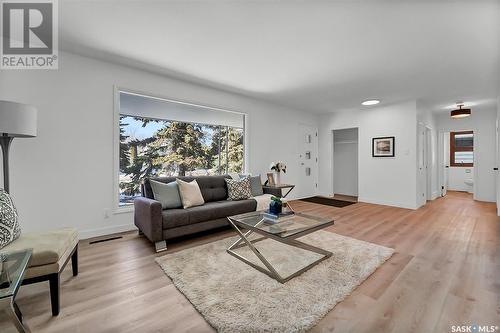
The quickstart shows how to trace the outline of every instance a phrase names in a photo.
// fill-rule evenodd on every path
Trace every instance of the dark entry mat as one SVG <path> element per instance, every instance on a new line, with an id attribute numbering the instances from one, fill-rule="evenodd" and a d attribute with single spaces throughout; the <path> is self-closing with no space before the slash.
<path id="1" fill-rule="evenodd" d="M 345 201 L 341 200 L 323 197 L 317 196 L 312 196 L 314 197 L 310 197 L 301 199 L 299 200 L 309 202 L 325 205 L 331 206 L 338 207 L 342 208 L 356 203 L 356 202 Z"/>

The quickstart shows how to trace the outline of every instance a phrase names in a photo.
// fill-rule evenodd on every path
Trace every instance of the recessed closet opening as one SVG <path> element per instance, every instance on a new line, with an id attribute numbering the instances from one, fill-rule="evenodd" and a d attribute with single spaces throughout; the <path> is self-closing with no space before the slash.
<path id="1" fill-rule="evenodd" d="M 357 200 L 358 194 L 358 128 L 349 128 L 343 129 L 333 130 L 333 193 L 335 197 L 350 197 L 353 199 Z"/>

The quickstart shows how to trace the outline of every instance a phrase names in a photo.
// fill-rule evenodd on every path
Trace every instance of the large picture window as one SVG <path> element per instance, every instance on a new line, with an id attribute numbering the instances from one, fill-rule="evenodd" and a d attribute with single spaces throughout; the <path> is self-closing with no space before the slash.
<path id="1" fill-rule="evenodd" d="M 119 114 L 119 205 L 124 206 L 132 204 L 135 197 L 140 196 L 140 185 L 145 177 L 172 176 L 192 176 L 225 174 L 229 172 L 235 172 L 240 173 L 244 171 L 244 132 L 243 127 L 229 126 L 223 117 L 212 117 L 213 123 L 220 119 L 221 124 L 209 124 L 198 122 L 174 120 L 166 118 L 170 116 L 178 118 L 179 113 L 171 110 L 171 103 L 164 102 L 164 108 L 165 119 L 147 117 L 140 115 L 130 115 L 130 110 L 125 107 L 126 113 Z M 203 111 L 200 110 L 200 119 L 204 119 Z M 144 110 L 138 110 L 137 114 L 145 114 Z M 121 100 L 127 103 L 128 96 Z M 133 104 L 135 108 L 141 105 Z"/>
<path id="2" fill-rule="evenodd" d="M 474 148 L 473 150 L 474 136 L 473 131 L 462 131 L 458 132 L 450 132 L 450 167 L 473 167 L 474 163 Z"/>

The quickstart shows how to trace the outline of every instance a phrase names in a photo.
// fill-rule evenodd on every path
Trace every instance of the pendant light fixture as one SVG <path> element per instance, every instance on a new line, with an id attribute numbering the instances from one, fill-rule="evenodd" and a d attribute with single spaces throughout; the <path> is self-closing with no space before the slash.
<path id="1" fill-rule="evenodd" d="M 458 109 L 451 111 L 451 118 L 456 119 L 464 118 L 470 116 L 471 114 L 471 109 L 467 108 L 463 109 L 464 104 L 458 103 L 457 104 Z"/>

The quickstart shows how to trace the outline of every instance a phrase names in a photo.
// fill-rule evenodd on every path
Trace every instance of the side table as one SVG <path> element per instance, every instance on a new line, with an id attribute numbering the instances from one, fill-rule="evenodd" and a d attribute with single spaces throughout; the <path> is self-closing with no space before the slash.
<path id="1" fill-rule="evenodd" d="M 289 184 L 281 184 L 279 185 L 263 185 L 263 189 L 266 189 L 265 193 L 268 193 L 281 198 L 284 198 L 294 189 L 295 185 Z M 283 195 L 283 189 L 287 189 L 286 193 Z"/>
<path id="2" fill-rule="evenodd" d="M 20 251 L 0 254 L 0 311 L 4 311 L 15 326 L 19 332 L 30 332 L 29 328 L 23 323 L 22 315 L 15 301 L 15 298 L 23 280 L 24 275 L 32 254 L 32 250 L 30 249 Z"/>

